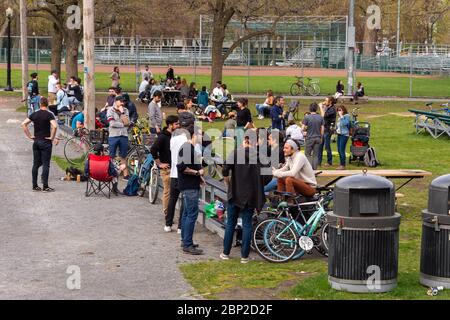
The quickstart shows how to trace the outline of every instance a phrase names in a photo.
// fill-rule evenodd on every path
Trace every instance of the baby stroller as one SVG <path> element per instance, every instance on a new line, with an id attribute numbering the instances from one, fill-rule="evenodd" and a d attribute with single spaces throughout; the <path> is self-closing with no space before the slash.
<path id="1" fill-rule="evenodd" d="M 370 135 L 370 123 L 366 122 L 356 122 L 352 128 L 351 139 L 352 143 L 350 149 L 351 154 L 349 159 L 349 163 L 357 160 L 359 165 L 359 162 L 364 161 L 364 156 L 367 150 L 371 146 L 369 145 Z"/>

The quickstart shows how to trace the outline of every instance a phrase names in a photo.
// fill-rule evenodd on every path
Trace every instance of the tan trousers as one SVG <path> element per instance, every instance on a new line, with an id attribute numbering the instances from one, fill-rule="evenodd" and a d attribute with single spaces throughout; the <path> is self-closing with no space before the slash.
<path id="1" fill-rule="evenodd" d="M 169 199 L 170 199 L 170 169 L 160 169 L 160 173 L 163 183 L 163 195 L 162 199 L 163 211 L 164 215 L 167 215 Z"/>
<path id="2" fill-rule="evenodd" d="M 302 180 L 291 177 L 286 177 L 288 178 L 279 178 L 278 181 L 278 191 L 284 192 L 288 192 L 293 194 L 296 195 L 300 194 L 307 197 L 311 197 L 315 195 L 316 191 L 316 189 L 307 184 L 303 181 Z"/>
<path id="3" fill-rule="evenodd" d="M 49 91 L 48 96 L 49 105 L 53 105 L 56 104 L 56 94 L 54 93 L 50 93 Z"/>

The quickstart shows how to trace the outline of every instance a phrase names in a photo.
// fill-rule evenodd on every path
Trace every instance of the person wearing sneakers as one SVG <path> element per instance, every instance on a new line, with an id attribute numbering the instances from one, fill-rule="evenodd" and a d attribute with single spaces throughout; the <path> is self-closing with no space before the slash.
<path id="1" fill-rule="evenodd" d="M 252 218 L 255 210 L 260 211 L 263 206 L 265 201 L 263 176 L 261 174 L 261 165 L 258 160 L 258 152 L 256 135 L 255 137 L 245 137 L 243 145 L 239 147 L 229 155 L 223 167 L 222 173 L 224 177 L 224 181 L 228 188 L 228 193 L 227 222 L 223 244 L 224 246 L 223 251 L 220 255 L 221 260 L 228 260 L 232 246 L 233 238 L 239 215 L 242 217 L 242 224 L 243 231 L 242 235 L 241 258 L 241 262 L 245 263 L 249 262 L 249 258 L 252 233 Z"/>
<path id="2" fill-rule="evenodd" d="M 199 209 L 200 185 L 205 182 L 203 181 L 204 170 L 202 164 L 201 154 L 195 150 L 196 140 L 198 135 L 194 134 L 194 126 L 192 125 L 187 129 L 190 136 L 190 140 L 185 142 L 180 148 L 177 160 L 178 182 L 178 187 L 182 195 L 184 207 L 184 211 L 182 215 L 182 223 L 181 234 L 183 250 L 184 253 L 195 255 L 199 255 L 203 254 L 203 250 L 199 249 L 197 245 L 193 243 L 193 236 L 198 216 Z"/>
<path id="3" fill-rule="evenodd" d="M 40 109 L 29 116 L 22 124 L 22 128 L 27 137 L 33 141 L 33 164 L 32 175 L 33 191 L 53 192 L 55 190 L 49 186 L 48 182 L 49 178 L 50 164 L 52 152 L 52 142 L 59 143 L 55 138 L 58 126 L 54 114 L 48 110 L 48 99 L 42 97 L 40 101 Z M 39 187 L 37 182 L 38 178 L 38 170 L 42 165 L 42 177 L 43 189 Z M 34 130 L 34 135 L 32 135 L 28 126 L 33 122 Z"/>
<path id="4" fill-rule="evenodd" d="M 183 104 L 183 109 L 178 109 L 179 125 L 181 127 L 173 132 L 170 142 L 171 161 L 170 172 L 170 194 L 165 223 L 164 232 L 171 232 L 175 214 L 175 208 L 180 194 L 180 190 L 178 184 L 178 178 L 177 161 L 179 152 L 181 147 L 188 139 L 189 134 L 187 129 L 195 124 L 195 119 L 193 114 L 187 111 Z M 183 203 L 181 204 L 180 217 L 178 223 L 178 233 L 181 234 L 183 209 Z"/>
<path id="5" fill-rule="evenodd" d="M 128 142 L 128 128 L 130 124 L 129 111 L 124 107 L 125 102 L 123 96 L 118 96 L 115 98 L 115 102 L 114 106 L 107 111 L 107 120 L 109 124 L 109 136 L 108 140 L 110 157 L 115 158 L 116 154 L 118 148 L 119 150 L 119 155 L 122 166 L 127 164 Z M 128 180 L 129 174 L 127 167 L 123 170 L 124 180 Z"/>

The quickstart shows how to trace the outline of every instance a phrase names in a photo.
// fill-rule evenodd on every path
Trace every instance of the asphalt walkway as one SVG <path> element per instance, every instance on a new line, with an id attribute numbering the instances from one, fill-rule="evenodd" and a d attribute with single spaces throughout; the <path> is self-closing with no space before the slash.
<path id="1" fill-rule="evenodd" d="M 0 299 L 196 299 L 191 286 L 187 284 L 178 268 L 178 264 L 218 257 L 221 247 L 221 239 L 198 226 L 194 240 L 204 248 L 206 255 L 199 257 L 187 256 L 181 252 L 179 236 L 174 232 L 168 234 L 163 232 L 163 218 L 160 205 L 151 205 L 146 198 L 126 197 L 122 196 L 109 200 L 105 198 L 85 198 L 84 193 L 85 184 L 62 181 L 63 172 L 52 162 L 49 184 L 57 190 L 53 194 L 32 193 L 31 186 L 32 142 L 26 139 L 20 127 L 25 114 L 15 112 L 15 99 L 0 97 L 0 156 L 2 167 L 0 171 L 0 277 Z M 69 266 L 80 267 L 81 290 L 68 290 L 66 283 L 70 275 L 66 273 Z M 62 154 L 62 146 L 54 147 L 54 153 Z"/>

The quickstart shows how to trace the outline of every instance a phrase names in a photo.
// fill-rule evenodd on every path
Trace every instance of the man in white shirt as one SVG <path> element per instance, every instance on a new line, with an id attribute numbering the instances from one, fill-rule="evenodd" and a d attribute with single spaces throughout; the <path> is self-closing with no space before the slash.
<path id="1" fill-rule="evenodd" d="M 55 71 L 57 70 L 52 70 L 52 72 L 50 76 L 49 74 L 48 81 L 48 97 L 49 103 L 50 105 L 54 105 L 56 101 L 56 96 L 57 90 L 56 85 L 59 81 L 57 72 Z"/>
<path id="2" fill-rule="evenodd" d="M 273 170 L 273 176 L 278 178 L 278 191 L 284 192 L 288 192 L 295 195 L 300 194 L 307 197 L 315 196 L 317 183 L 314 171 L 306 156 L 300 152 L 300 148 L 298 144 L 291 139 L 286 141 L 283 151 L 285 155 L 286 161 L 285 165 L 281 169 Z"/>
<path id="3" fill-rule="evenodd" d="M 219 81 L 216 83 L 216 87 L 213 89 L 212 94 L 212 99 L 218 101 L 224 96 L 224 92 L 223 90 L 221 81 Z"/>
<path id="4" fill-rule="evenodd" d="M 153 78 L 152 73 L 149 69 L 149 67 L 147 64 L 145 67 L 145 70 L 141 72 L 142 76 L 142 80 L 145 80 L 147 77 L 147 81 L 148 81 Z"/>
<path id="5" fill-rule="evenodd" d="M 141 100 L 145 97 L 145 93 L 147 86 L 148 88 L 149 83 L 149 79 L 147 76 L 141 83 L 139 87 L 139 94 L 138 99 L 142 99 Z"/>
<path id="6" fill-rule="evenodd" d="M 286 137 L 296 141 L 304 141 L 304 136 L 302 130 L 302 128 L 296 124 L 294 120 L 292 120 L 288 122 L 288 127 L 286 130 Z"/>

